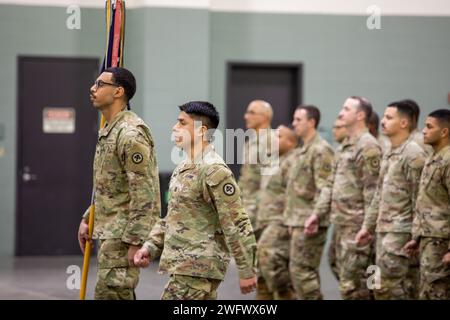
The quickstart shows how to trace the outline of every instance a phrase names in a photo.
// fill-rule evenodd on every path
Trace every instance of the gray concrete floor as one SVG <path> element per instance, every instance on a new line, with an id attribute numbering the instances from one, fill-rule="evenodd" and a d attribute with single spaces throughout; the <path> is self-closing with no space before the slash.
<path id="1" fill-rule="evenodd" d="M 70 274 L 66 273 L 69 266 L 74 265 L 82 267 L 82 256 L 65 256 L 63 257 L 1 257 L 0 262 L 0 299 L 30 299 L 34 300 L 51 299 L 78 299 L 79 291 L 68 289 L 67 284 Z M 153 263 L 146 269 L 142 270 L 139 284 L 136 291 L 137 299 L 159 299 L 169 276 L 157 274 L 157 263 Z M 242 295 L 239 290 L 236 266 L 232 263 L 223 282 L 218 291 L 218 298 L 224 300 L 251 300 L 255 298 L 255 294 Z M 340 299 L 337 282 L 334 278 L 328 266 L 325 253 L 320 268 L 322 288 L 325 299 Z M 87 299 L 93 299 L 93 289 L 95 284 L 96 260 L 91 258 L 91 265 L 88 280 Z"/>

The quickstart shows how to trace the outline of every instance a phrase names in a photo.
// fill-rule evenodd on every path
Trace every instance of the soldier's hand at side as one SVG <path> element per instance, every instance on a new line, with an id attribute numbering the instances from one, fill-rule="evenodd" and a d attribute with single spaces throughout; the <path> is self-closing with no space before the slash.
<path id="1" fill-rule="evenodd" d="M 135 253 L 134 258 L 134 265 L 137 267 L 145 268 L 146 267 L 150 264 L 150 255 L 147 249 L 145 248 L 141 248 Z"/>
<path id="2" fill-rule="evenodd" d="M 448 267 L 450 267 L 450 251 L 448 251 L 444 256 L 442 260 L 443 264 Z"/>
<path id="3" fill-rule="evenodd" d="M 247 294 L 255 290 L 256 288 L 257 281 L 257 277 L 255 275 L 254 277 L 247 279 L 240 279 L 239 283 L 240 285 L 241 292 L 244 294 Z"/>
<path id="4" fill-rule="evenodd" d="M 128 249 L 128 262 L 131 267 L 135 266 L 134 262 L 134 258 L 136 253 L 140 248 L 140 246 L 130 245 Z"/>
<path id="5" fill-rule="evenodd" d="M 312 214 L 305 222 L 304 226 L 305 230 L 305 235 L 310 236 L 311 236 L 317 233 L 319 228 L 319 218 L 316 214 Z"/>
<path id="6" fill-rule="evenodd" d="M 417 241 L 413 240 L 409 240 L 411 241 L 407 242 L 403 248 L 405 251 L 410 257 L 415 255 L 417 254 L 418 246 L 419 245 Z"/>
<path id="7" fill-rule="evenodd" d="M 360 230 L 355 237 L 355 240 L 356 244 L 358 247 L 367 245 L 373 238 L 373 236 L 364 228 Z"/>
<path id="8" fill-rule="evenodd" d="M 79 227 L 78 234 L 78 239 L 81 251 L 84 255 L 86 243 L 88 241 L 91 245 L 92 247 L 92 239 L 90 239 L 89 234 L 89 229 L 88 222 L 84 219 L 82 219 L 82 220 Z"/>

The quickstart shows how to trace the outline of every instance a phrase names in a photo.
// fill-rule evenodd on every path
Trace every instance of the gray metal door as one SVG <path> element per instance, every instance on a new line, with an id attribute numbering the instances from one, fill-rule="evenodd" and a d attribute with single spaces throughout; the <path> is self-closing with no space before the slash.
<path id="1" fill-rule="evenodd" d="M 261 99 L 269 102 L 272 106 L 274 111 L 274 115 L 272 123 L 273 129 L 281 124 L 290 125 L 292 121 L 292 116 L 295 109 L 302 101 L 302 64 L 279 64 L 231 62 L 228 63 L 227 82 L 226 125 L 226 129 L 236 129 L 240 128 L 245 129 L 244 115 L 248 105 L 252 100 Z M 239 165 L 235 164 L 228 164 L 237 178 L 239 174 Z M 237 155 L 236 148 L 233 155 Z"/>
<path id="2" fill-rule="evenodd" d="M 98 113 L 92 106 L 89 99 L 89 89 L 98 74 L 98 59 L 86 58 L 60 58 L 18 57 L 18 125 L 17 160 L 16 255 L 67 255 L 80 253 L 77 238 L 77 232 L 82 213 L 89 205 L 92 188 L 92 164 L 97 134 Z"/>

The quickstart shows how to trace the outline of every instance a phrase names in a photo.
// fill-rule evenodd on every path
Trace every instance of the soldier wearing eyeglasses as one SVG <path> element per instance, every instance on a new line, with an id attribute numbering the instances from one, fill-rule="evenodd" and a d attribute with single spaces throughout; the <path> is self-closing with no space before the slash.
<path id="1" fill-rule="evenodd" d="M 93 175 L 95 210 L 95 217 L 93 238 L 99 240 L 97 280 L 94 299 L 121 299 L 130 300 L 135 299 L 135 290 L 139 277 L 139 269 L 133 263 L 134 254 L 141 247 L 160 214 L 160 197 L 159 182 L 154 143 L 149 127 L 134 113 L 127 110 L 127 106 L 134 95 L 136 90 L 135 78 L 131 72 L 123 68 L 108 68 L 100 75 L 90 90 L 91 101 L 94 107 L 101 112 L 106 120 L 106 126 L 100 129 L 96 149 L 93 168 Z M 79 229 L 78 238 L 83 253 L 87 241 L 92 242 L 88 234 L 89 209 L 83 216 Z"/>

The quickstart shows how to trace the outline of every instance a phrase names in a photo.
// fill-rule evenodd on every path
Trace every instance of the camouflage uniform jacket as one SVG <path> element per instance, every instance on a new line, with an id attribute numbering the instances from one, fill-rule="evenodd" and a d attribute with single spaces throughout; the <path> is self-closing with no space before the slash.
<path id="1" fill-rule="evenodd" d="M 365 213 L 367 212 L 376 189 L 380 166 L 381 158 L 381 149 L 376 139 L 366 129 L 356 137 L 352 138 L 348 138 L 342 143 L 339 155 L 334 161 L 333 168 L 326 185 L 322 190 L 318 201 L 313 212 L 318 215 L 320 220 L 328 220 L 331 210 L 331 222 L 338 225 L 343 225 L 356 227 L 360 228 L 363 222 Z"/>
<path id="2" fill-rule="evenodd" d="M 413 239 L 418 240 L 420 236 L 429 237 L 434 237 L 448 239 L 450 238 L 450 146 L 447 146 L 435 153 L 428 158 L 424 166 L 420 181 L 418 198 L 416 204 L 416 214 L 413 224 Z"/>
<path id="3" fill-rule="evenodd" d="M 240 191 L 230 170 L 219 155 L 209 146 L 203 154 L 203 160 L 193 162 L 185 160 L 177 166 L 172 175 L 169 188 L 170 194 L 167 216 L 158 223 L 152 231 L 144 246 L 150 253 L 152 259 L 161 255 L 159 267 L 160 272 L 174 274 L 202 277 L 223 280 L 230 258 L 230 252 L 234 256 L 241 278 L 250 278 L 255 275 L 256 259 L 256 242 L 249 219 L 241 203 Z"/>
<path id="4" fill-rule="evenodd" d="M 261 129 L 260 134 L 252 134 L 246 142 L 245 142 L 243 150 L 243 163 L 240 170 L 240 177 L 238 183 L 242 193 L 242 201 L 246 211 L 249 216 L 253 226 L 255 227 L 257 218 L 258 204 L 261 189 L 266 185 L 270 176 L 264 170 L 269 170 L 272 164 L 265 160 L 270 159 L 273 150 L 271 150 L 276 137 L 274 130 L 270 129 Z M 262 154 L 266 159 L 261 158 Z M 274 151 L 278 153 L 278 149 Z"/>
<path id="5" fill-rule="evenodd" d="M 285 197 L 287 182 L 289 175 L 289 173 L 294 165 L 297 161 L 299 149 L 294 149 L 280 156 L 280 166 L 278 170 L 270 179 L 265 189 L 261 191 L 258 213 L 257 227 L 263 227 L 271 222 L 276 221 L 281 223 L 283 220 L 283 214 L 285 202 Z"/>
<path id="6" fill-rule="evenodd" d="M 100 130 L 95 155 L 93 169 L 95 192 L 95 201 L 94 238 L 103 239 L 120 239 L 126 243 L 134 245 L 142 245 L 160 214 L 160 190 L 154 143 L 149 129 L 137 115 L 129 111 L 121 111 L 107 126 Z M 88 220 L 89 214 L 89 208 L 83 216 Z"/>
<path id="7" fill-rule="evenodd" d="M 392 232 L 411 233 L 412 224 L 420 177 L 426 156 L 425 151 L 410 136 L 403 144 L 398 147 L 387 152 L 383 157 L 377 188 L 370 207 L 365 216 L 363 227 L 370 232 Z"/>
<path id="8" fill-rule="evenodd" d="M 303 227 L 306 220 L 313 212 L 314 206 L 320 194 L 321 190 L 325 185 L 327 179 L 331 172 L 334 152 L 331 146 L 317 133 L 309 143 L 302 146 L 298 153 L 297 161 L 290 173 L 286 189 L 286 203 L 284 213 L 284 222 L 286 226 Z M 327 220 L 321 220 L 321 226 L 326 226 L 328 222 Z"/>

